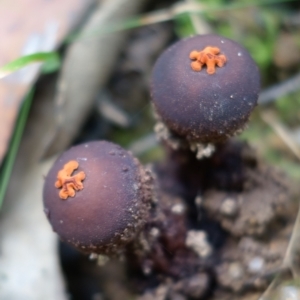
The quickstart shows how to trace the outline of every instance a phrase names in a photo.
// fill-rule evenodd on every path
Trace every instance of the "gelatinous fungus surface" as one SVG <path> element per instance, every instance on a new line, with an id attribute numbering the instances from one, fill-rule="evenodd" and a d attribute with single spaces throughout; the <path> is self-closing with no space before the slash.
<path id="1" fill-rule="evenodd" d="M 217 35 L 199 35 L 179 41 L 165 51 L 158 59 L 153 69 L 151 87 L 151 94 L 155 109 L 159 117 L 172 132 L 192 142 L 211 143 L 221 142 L 243 129 L 249 117 L 257 102 L 260 85 L 260 78 L 257 66 L 247 51 L 236 42 Z M 218 48 L 226 59 L 226 63 L 221 67 L 215 68 L 215 73 L 211 75 L 204 71 L 196 72 L 191 68 L 190 53 L 193 59 L 199 55 L 193 52 L 196 49 L 204 49 L 213 44 L 213 49 Z"/>
<path id="2" fill-rule="evenodd" d="M 109 254 L 120 249 L 135 236 L 145 221 L 151 197 L 151 176 L 129 152 L 110 142 L 100 141 L 75 146 L 62 154 L 56 161 L 46 177 L 43 194 L 45 212 L 54 230 L 62 240 L 74 246 L 80 251 L 88 253 L 98 253 Z M 78 165 L 77 172 L 85 174 L 84 187 L 80 192 L 76 192 L 73 198 L 68 198 L 62 202 L 56 187 L 63 183 L 54 184 L 59 173 L 65 177 L 66 173 L 71 174 L 76 164 L 68 165 L 69 161 L 76 161 Z"/>
<path id="3" fill-rule="evenodd" d="M 75 191 L 82 190 L 83 186 L 82 182 L 85 178 L 85 173 L 82 171 L 72 176 L 72 173 L 77 169 L 79 165 L 77 161 L 70 161 L 64 165 L 63 169 L 59 171 L 57 175 L 57 179 L 55 183 L 55 187 L 61 189 L 59 193 L 59 197 L 62 199 L 67 199 L 70 195 L 70 197 L 74 197 L 75 195 Z"/>
<path id="4" fill-rule="evenodd" d="M 195 71 L 201 71 L 203 66 L 206 65 L 207 67 L 207 73 L 210 74 L 214 74 L 216 70 L 215 71 L 216 66 L 221 67 L 223 67 L 226 62 L 226 58 L 225 55 L 220 54 L 220 49 L 217 47 L 213 47 L 207 46 L 209 47 L 205 47 L 202 51 L 198 51 L 194 50 L 190 53 L 190 59 L 194 61 L 191 64 L 191 68 Z"/>

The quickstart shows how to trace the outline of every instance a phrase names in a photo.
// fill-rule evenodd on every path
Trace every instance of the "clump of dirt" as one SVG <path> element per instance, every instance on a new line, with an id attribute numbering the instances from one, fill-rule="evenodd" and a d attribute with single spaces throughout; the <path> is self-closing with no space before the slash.
<path id="1" fill-rule="evenodd" d="M 251 237 L 245 236 L 239 240 L 229 240 L 221 251 L 220 256 L 220 263 L 216 268 L 216 275 L 219 286 L 225 288 L 232 290 L 234 292 L 239 292 L 251 289 L 258 290 L 265 288 L 270 280 L 280 268 L 288 241 L 285 236 L 278 236 L 269 241 L 258 241 Z"/>
<path id="2" fill-rule="evenodd" d="M 138 299 L 214 299 L 215 295 L 222 293 L 227 296 L 218 299 L 232 299 L 237 292 L 240 299 L 249 299 L 267 287 L 273 277 L 280 269 L 287 246 L 295 215 L 295 205 L 292 200 L 291 185 L 285 176 L 273 168 L 267 167 L 255 157 L 253 150 L 245 143 L 230 140 L 226 145 L 219 147 L 213 156 L 199 161 L 192 156 L 171 152 L 172 164 L 157 165 L 156 171 L 158 186 L 157 202 L 152 209 L 151 218 L 137 241 L 129 251 L 132 255 L 127 255 L 131 277 L 137 286 L 143 288 L 138 290 L 145 293 Z M 190 174 L 187 181 L 182 180 L 184 174 Z M 215 184 L 217 177 L 222 180 Z M 171 186 L 180 187 L 172 190 Z M 190 201 L 196 197 L 196 201 Z"/>
<path id="3" fill-rule="evenodd" d="M 248 168 L 246 171 L 243 191 L 238 192 L 232 191 L 221 191 L 212 189 L 206 192 L 203 197 L 204 198 L 203 205 L 210 217 L 218 221 L 225 230 L 229 231 L 232 235 L 237 236 L 249 235 L 260 236 L 268 233 L 269 226 L 276 226 L 275 222 L 279 223 L 286 218 L 289 211 L 289 194 L 290 186 L 287 182 L 285 176 L 277 172 L 272 168 L 268 167 L 259 162 L 255 169 Z"/>

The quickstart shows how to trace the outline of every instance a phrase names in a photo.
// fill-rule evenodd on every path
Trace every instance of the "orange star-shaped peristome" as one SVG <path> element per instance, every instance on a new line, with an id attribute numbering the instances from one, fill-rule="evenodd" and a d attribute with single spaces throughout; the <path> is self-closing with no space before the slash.
<path id="1" fill-rule="evenodd" d="M 82 190 L 83 188 L 83 184 L 82 182 L 85 178 L 85 173 L 82 171 L 72 176 L 71 176 L 73 172 L 77 169 L 79 165 L 77 161 L 70 161 L 64 165 L 63 169 L 58 172 L 57 176 L 57 180 L 55 183 L 55 187 L 57 188 L 61 188 L 60 192 L 59 193 L 59 197 L 62 199 L 67 199 L 70 195 L 70 197 L 74 197 L 75 195 L 75 191 Z"/>
<path id="2" fill-rule="evenodd" d="M 227 60 L 225 55 L 220 54 L 220 49 L 217 47 L 206 46 L 202 51 L 198 51 L 194 50 L 190 52 L 190 59 L 194 61 L 191 64 L 191 68 L 195 71 L 201 71 L 202 68 L 205 64 L 207 67 L 207 73 L 210 74 L 214 74 L 216 66 L 221 67 L 223 67 Z"/>

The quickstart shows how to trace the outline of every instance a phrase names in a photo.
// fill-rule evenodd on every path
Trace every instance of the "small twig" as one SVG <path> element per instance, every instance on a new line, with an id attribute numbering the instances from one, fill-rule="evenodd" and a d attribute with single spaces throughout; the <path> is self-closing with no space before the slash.
<path id="1" fill-rule="evenodd" d="M 172 20 L 178 16 L 186 13 L 199 14 L 204 12 L 203 6 L 198 3 L 194 3 L 178 2 L 167 8 L 158 10 L 145 14 L 125 20 L 112 22 L 108 22 L 100 27 L 94 30 L 89 30 L 89 31 L 79 35 L 78 34 L 72 35 L 66 40 L 67 43 L 87 40 L 102 37 L 112 33 L 135 28 Z"/>
<path id="2" fill-rule="evenodd" d="M 186 13 L 190 13 L 194 12 L 199 13 L 203 12 L 203 6 L 198 3 L 196 3 L 192 1 L 191 3 L 187 3 L 183 2 L 176 3 L 172 6 L 168 8 L 153 12 L 154 13 L 149 13 L 143 16 L 141 16 L 140 21 L 140 25 L 145 25 L 156 24 L 154 23 L 169 21 L 173 19 L 177 16 Z"/>
<path id="3" fill-rule="evenodd" d="M 273 292 L 276 287 L 278 283 L 280 275 L 279 277 L 279 275 L 274 278 L 274 279 L 268 287 L 260 297 L 258 300 L 270 300 L 271 293 Z"/>
<path id="4" fill-rule="evenodd" d="M 266 122 L 274 131 L 288 147 L 298 160 L 300 160 L 300 150 L 298 146 L 293 139 L 288 131 L 282 123 L 278 120 L 274 114 L 269 111 L 261 111 L 260 113 L 262 120 Z"/>
<path id="5" fill-rule="evenodd" d="M 276 100 L 280 97 L 282 97 L 295 91 L 300 90 L 300 73 L 295 76 L 286 80 L 279 84 L 274 85 L 266 89 L 260 94 L 258 102 L 260 104 L 267 104 Z"/>
<path id="6" fill-rule="evenodd" d="M 273 295 L 273 294 L 277 287 L 284 281 L 291 277 L 290 274 L 290 270 L 288 269 L 282 268 L 272 281 L 268 287 L 260 297 L 258 300 L 270 300 L 275 298 L 270 298 L 275 295 Z"/>
<path id="7" fill-rule="evenodd" d="M 253 1 L 249 4 L 241 3 L 235 3 L 230 5 L 226 4 L 226 5 L 211 6 L 204 9 L 203 5 L 198 2 L 193 1 L 189 1 L 179 2 L 165 9 L 160 10 L 150 13 L 141 16 L 135 20 L 131 20 L 126 24 L 131 28 L 138 26 L 148 25 L 160 22 L 163 22 L 172 20 L 178 16 L 186 13 L 191 15 L 196 14 L 200 14 L 204 12 L 208 12 L 225 11 L 235 9 L 244 8 L 262 5 L 268 5 L 280 2 L 283 0 L 268 0 L 262 1 Z M 122 28 L 120 29 L 128 29 L 124 23 L 120 24 Z M 198 27 L 194 27 L 197 33 L 201 34 L 201 30 L 197 31 Z M 285 0 L 288 1 L 296 1 L 294 0 Z"/>
<path id="8" fill-rule="evenodd" d="M 300 265 L 299 261 L 300 255 L 300 206 L 299 208 L 296 220 L 293 229 L 290 241 L 287 248 L 285 256 L 283 260 L 283 268 L 289 268 L 291 271 L 295 280 L 300 278 Z"/>
<path id="9" fill-rule="evenodd" d="M 105 36 L 111 33 L 130 29 L 172 20 L 181 15 L 187 14 L 194 15 L 210 12 L 216 12 L 227 11 L 235 9 L 242 9 L 257 6 L 268 5 L 282 2 L 282 0 L 262 0 L 258 1 L 253 1 L 248 4 L 242 3 L 244 2 L 223 5 L 207 6 L 204 9 L 203 4 L 196 2 L 180 1 L 165 9 L 158 10 L 135 17 L 122 21 L 118 22 L 116 21 L 112 22 L 108 22 L 95 30 L 91 30 L 83 34 L 70 36 L 66 41 L 66 43 L 81 41 L 92 38 L 98 37 Z M 207 29 L 203 29 L 198 31 L 199 34 L 203 34 Z M 292 2 L 296 0 L 285 0 L 285 2 Z M 201 29 L 198 26 L 194 29 Z"/>
<path id="10" fill-rule="evenodd" d="M 200 14 L 196 14 L 190 13 L 190 18 L 193 25 L 194 29 L 197 34 L 207 34 L 212 32 L 212 30 L 208 23 L 204 21 Z M 185 3 L 192 5 L 195 5 L 196 1 L 194 0 L 185 0 Z M 198 2 L 197 5 L 203 5 Z M 203 8 L 204 9 L 205 9 L 204 5 Z"/>
<path id="11" fill-rule="evenodd" d="M 289 243 L 283 260 L 280 272 L 278 274 L 272 281 L 259 300 L 269 300 L 272 293 L 276 288 L 287 276 L 291 277 L 289 273 L 292 273 L 292 277 L 295 279 L 300 279 L 300 266 L 299 262 L 300 246 L 300 206 L 299 208 L 297 216 Z"/>

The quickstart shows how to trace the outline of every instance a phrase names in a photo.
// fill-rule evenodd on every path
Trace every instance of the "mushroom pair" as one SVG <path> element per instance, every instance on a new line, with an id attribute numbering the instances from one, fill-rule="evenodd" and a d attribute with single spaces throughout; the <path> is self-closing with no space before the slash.
<path id="1" fill-rule="evenodd" d="M 118 146 L 109 142 L 100 141 L 87 143 L 73 147 L 59 157 L 46 177 L 44 189 L 44 205 L 46 214 L 55 232 L 65 241 L 84 253 L 97 253 L 110 255 L 121 251 L 129 242 L 133 240 L 147 221 L 152 194 L 152 176 L 130 153 Z M 151 86 L 153 103 L 159 119 L 170 132 L 190 144 L 214 144 L 223 142 L 244 128 L 251 112 L 257 103 L 259 88 L 259 78 L 258 69 L 247 51 L 234 41 L 215 35 L 205 35 L 192 37 L 179 41 L 164 52 L 157 61 L 154 67 Z"/>

